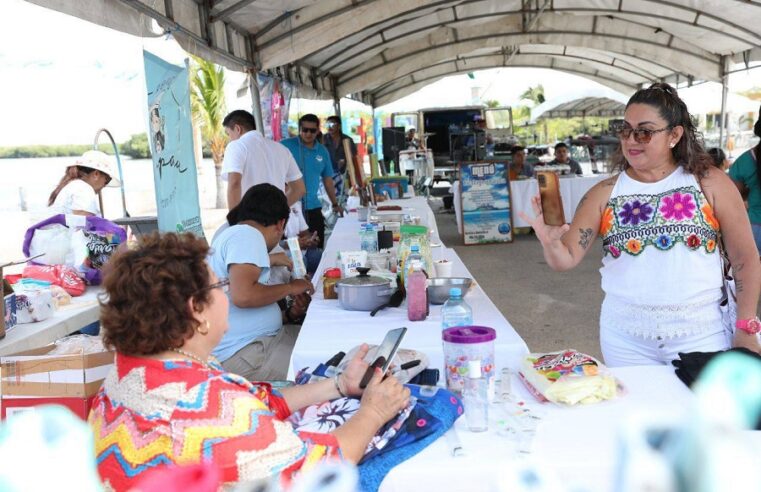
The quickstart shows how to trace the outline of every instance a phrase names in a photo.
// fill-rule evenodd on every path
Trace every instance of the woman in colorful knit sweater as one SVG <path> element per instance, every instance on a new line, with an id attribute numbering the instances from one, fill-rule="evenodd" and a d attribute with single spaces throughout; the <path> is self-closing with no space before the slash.
<path id="1" fill-rule="evenodd" d="M 382 380 L 380 369 L 364 391 L 358 385 L 368 365 L 361 360 L 367 352 L 366 345 L 339 377 L 276 392 L 267 383 L 253 383 L 226 371 L 209 356 L 227 328 L 228 301 L 225 292 L 229 281 L 216 279 L 204 260 L 209 252 L 205 242 L 189 234 L 155 234 L 142 240 L 136 248 L 119 252 L 112 258 L 104 282 L 108 302 L 102 304 L 101 320 L 104 342 L 116 351 L 115 365 L 97 396 L 89 419 L 95 434 L 99 472 L 105 485 L 112 490 L 127 490 L 152 469 L 173 464 L 214 463 L 220 468 L 225 483 L 254 480 L 279 475 L 285 483 L 296 473 L 328 457 L 341 457 L 356 464 L 376 431 L 408 404 L 409 392 L 393 377 Z M 285 420 L 293 411 L 343 395 L 361 396 L 360 410 L 346 423 L 330 434 L 296 432 Z"/>

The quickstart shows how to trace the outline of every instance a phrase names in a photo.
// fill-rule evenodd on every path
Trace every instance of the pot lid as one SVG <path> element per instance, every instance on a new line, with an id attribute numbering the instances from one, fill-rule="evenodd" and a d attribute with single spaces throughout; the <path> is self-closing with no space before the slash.
<path id="1" fill-rule="evenodd" d="M 345 278 L 337 282 L 337 285 L 354 286 L 376 286 L 387 285 L 391 282 L 385 278 L 374 276 L 369 276 L 368 273 L 370 269 L 365 267 L 358 267 L 357 270 L 360 275 L 353 277 Z"/>

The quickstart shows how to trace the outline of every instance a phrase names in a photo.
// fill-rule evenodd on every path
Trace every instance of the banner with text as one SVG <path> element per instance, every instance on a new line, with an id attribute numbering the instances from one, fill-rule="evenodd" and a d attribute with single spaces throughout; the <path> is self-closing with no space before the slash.
<path id="1" fill-rule="evenodd" d="M 201 221 L 191 119 L 190 92 L 187 62 L 182 66 L 174 65 L 144 50 L 144 58 L 149 114 L 149 132 L 154 170 L 154 179 L 159 230 L 163 232 L 191 232 L 201 237 L 204 235 Z"/>
<path id="2" fill-rule="evenodd" d="M 507 164 L 503 162 L 474 162 L 459 164 L 459 170 L 461 191 L 460 196 L 461 202 L 463 233 L 463 241 L 465 245 L 501 242 L 511 242 L 513 238 L 511 200 L 507 168 Z"/>

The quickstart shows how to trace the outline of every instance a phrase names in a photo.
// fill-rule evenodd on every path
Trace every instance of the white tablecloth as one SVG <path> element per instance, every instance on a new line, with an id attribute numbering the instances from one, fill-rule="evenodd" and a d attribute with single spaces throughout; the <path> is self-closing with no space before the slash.
<path id="1" fill-rule="evenodd" d="M 610 176 L 599 174 L 600 175 L 577 177 L 573 176 L 560 178 L 560 188 L 566 220 L 570 223 L 575 213 L 579 202 L 586 192 L 596 184 Z M 534 215 L 531 204 L 531 198 L 539 193 L 537 179 L 531 179 L 511 181 L 510 185 L 513 227 L 528 227 L 529 225 L 519 216 L 518 212 L 522 211 L 530 217 Z M 460 188 L 458 181 L 453 184 L 454 203 L 458 229 L 462 233 L 461 218 Z"/>
<path id="2" fill-rule="evenodd" d="M 549 404 L 542 406 L 545 414 L 538 427 L 530 456 L 556 473 L 563 485 L 562 490 L 578 490 L 579 484 L 588 492 L 610 492 L 613 488 L 620 432 L 630 419 L 638 415 L 658 416 L 670 420 L 684 421 L 692 412 L 691 404 L 695 401 L 694 395 L 674 374 L 673 368 L 664 366 L 641 366 L 611 369 L 622 382 L 628 393 L 617 399 L 592 405 L 567 408 Z M 504 490 L 496 488 L 500 474 L 520 457 L 516 456 L 514 442 L 496 433 L 497 420 L 507 418 L 497 403 L 490 406 L 490 429 L 481 433 L 469 432 L 464 415 L 455 425 L 466 456 L 452 457 L 446 439 L 439 439 L 411 459 L 393 468 L 381 484 L 380 492 L 417 492 L 421 490 L 452 491 L 481 491 Z M 515 377 L 512 383 L 513 395 L 537 405 L 520 382 Z M 757 449 L 761 450 L 761 432 L 747 431 L 748 436 L 755 444 Z"/>
<path id="3" fill-rule="evenodd" d="M 341 350 L 346 352 L 354 346 L 362 343 L 379 344 L 388 330 L 406 325 L 409 329 L 401 346 L 422 351 L 429 357 L 430 367 L 443 369 L 443 348 L 441 338 L 441 306 L 430 306 L 430 316 L 425 321 L 411 322 L 407 319 L 406 305 L 396 308 L 388 308 L 371 317 L 368 312 L 348 311 L 342 309 L 337 300 L 325 300 L 322 295 L 321 275 L 324 269 L 334 266 L 337 251 L 359 249 L 358 222 L 356 213 L 351 213 L 346 217 L 339 219 L 326 245 L 322 260 L 315 276 L 316 293 L 310 306 L 292 354 L 290 369 L 295 371 L 308 366 L 313 368 Z M 496 330 L 495 357 L 497 364 L 504 364 L 518 356 L 527 353 L 528 347 L 480 287 L 476 280 L 475 284 L 464 298 L 473 308 L 474 324 L 492 327 Z M 401 200 L 391 203 L 415 209 L 415 215 L 421 216 L 434 231 L 434 239 L 436 235 L 435 217 L 424 197 Z M 473 277 L 453 249 L 443 248 L 433 248 L 434 261 L 443 257 L 453 262 L 453 276 Z"/>
<path id="4" fill-rule="evenodd" d="M 81 296 L 73 298 L 71 304 L 60 307 L 50 319 L 34 323 L 19 324 L 13 327 L 0 342 L 0 356 L 13 354 L 47 345 L 62 337 L 70 334 L 98 320 L 100 312 L 100 307 L 97 300 L 97 296 L 103 289 L 99 287 L 88 287 L 87 291 Z"/>

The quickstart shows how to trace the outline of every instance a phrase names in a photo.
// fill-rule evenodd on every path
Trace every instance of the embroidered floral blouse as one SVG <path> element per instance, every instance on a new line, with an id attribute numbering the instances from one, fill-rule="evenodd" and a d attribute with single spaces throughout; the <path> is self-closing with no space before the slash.
<path id="1" fill-rule="evenodd" d="M 717 243 L 720 226 L 695 177 L 679 168 L 669 176 L 655 183 L 641 183 L 621 173 L 601 218 L 600 232 L 603 242 L 602 286 L 606 293 L 644 304 L 662 304 L 679 303 L 704 295 L 714 295 L 721 286 L 720 266 Z"/>
<path id="2" fill-rule="evenodd" d="M 253 384 L 239 376 L 225 372 L 221 366 L 213 364 L 210 368 L 194 362 L 140 358 L 117 354 L 115 365 L 95 399 L 89 420 L 95 435 L 97 462 L 100 475 L 107 488 L 118 491 L 129 490 L 148 470 L 173 464 L 189 464 L 203 461 L 217 463 L 226 483 L 254 480 L 280 474 L 282 481 L 288 484 L 293 474 L 327 457 L 341 457 L 338 443 L 332 435 L 294 431 L 292 425 L 284 421 L 291 413 L 284 399 L 267 384 Z"/>

